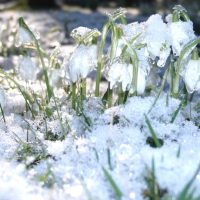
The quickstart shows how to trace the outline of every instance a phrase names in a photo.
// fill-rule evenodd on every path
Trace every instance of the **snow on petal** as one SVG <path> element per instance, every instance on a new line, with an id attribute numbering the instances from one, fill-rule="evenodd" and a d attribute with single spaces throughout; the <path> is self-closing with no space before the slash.
<path id="1" fill-rule="evenodd" d="M 81 45 L 78 46 L 73 53 L 70 59 L 69 64 L 67 67 L 66 72 L 66 76 L 69 76 L 70 81 L 72 82 L 76 82 L 81 78 L 86 78 L 89 73 L 90 72 L 94 69 L 97 64 L 97 47 L 96 45 L 86 46 L 81 44 Z"/>
<path id="2" fill-rule="evenodd" d="M 128 65 L 124 63 L 122 63 L 116 62 L 112 64 L 109 69 L 108 74 L 107 80 L 110 82 L 110 87 L 112 88 L 118 84 L 119 83 L 123 84 L 122 85 L 122 90 L 125 91 L 126 91 L 127 87 L 130 86 L 132 79 L 130 74 L 128 70 Z"/>
<path id="3" fill-rule="evenodd" d="M 148 20 L 146 22 L 146 33 L 145 38 L 147 46 L 147 49 L 151 58 L 154 59 L 157 57 L 159 57 L 160 58 L 157 64 L 159 67 L 163 67 L 170 53 L 170 45 L 171 41 L 169 33 L 167 26 L 168 25 L 163 22 L 161 15 L 157 14 L 150 16 Z"/>
<path id="4" fill-rule="evenodd" d="M 179 22 L 174 22 L 168 23 L 170 33 L 172 40 L 172 45 L 173 53 L 178 56 L 179 56 L 181 51 L 185 45 L 196 37 L 194 33 L 193 27 L 193 23 L 190 21 L 182 22 L 184 21 L 177 21 Z"/>

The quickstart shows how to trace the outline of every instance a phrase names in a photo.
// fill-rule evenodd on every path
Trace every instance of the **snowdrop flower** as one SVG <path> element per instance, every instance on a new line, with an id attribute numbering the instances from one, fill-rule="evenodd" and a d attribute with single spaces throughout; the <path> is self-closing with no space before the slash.
<path id="1" fill-rule="evenodd" d="M 157 14 L 150 16 L 149 18 L 146 22 L 146 28 L 145 39 L 147 47 L 148 53 L 149 51 L 150 58 L 154 60 L 157 57 L 159 57 L 157 64 L 160 67 L 164 67 L 165 64 L 168 57 L 170 53 L 171 38 L 170 37 L 169 31 L 166 24 L 163 21 L 161 15 Z"/>
<path id="2" fill-rule="evenodd" d="M 142 68 L 138 68 L 138 72 L 137 83 L 137 93 L 138 95 L 142 95 L 144 93 L 146 85 L 146 73 Z"/>
<path id="3" fill-rule="evenodd" d="M 144 40 L 145 27 L 145 23 L 141 23 L 135 22 L 134 23 L 124 24 L 119 24 L 118 26 L 122 29 L 124 37 L 128 40 L 130 40 L 135 36 L 139 34 L 141 34 L 137 41 L 137 42 L 141 42 L 140 43 Z"/>
<path id="4" fill-rule="evenodd" d="M 194 93 L 192 92 L 196 91 L 200 89 L 200 59 L 196 60 L 193 60 L 191 59 L 186 66 L 183 76 L 184 81 L 186 85 L 187 91 L 190 93 Z"/>
<path id="5" fill-rule="evenodd" d="M 107 75 L 107 79 L 110 83 L 110 87 L 111 89 L 115 86 L 120 83 L 122 84 L 122 90 L 125 91 L 130 87 L 132 80 L 132 76 L 130 72 L 132 70 L 128 69 L 132 67 L 132 65 L 124 63 L 116 62 L 114 62 L 109 68 Z"/>
<path id="6" fill-rule="evenodd" d="M 34 80 L 32 81 L 36 80 L 37 73 L 37 69 L 36 64 L 32 61 L 30 57 L 26 57 L 22 58 L 22 59 L 19 66 L 19 73 L 22 78 L 23 79 L 27 81 L 32 80 Z"/>
<path id="7" fill-rule="evenodd" d="M 80 26 L 80 27 L 73 29 L 70 35 L 71 35 L 71 37 L 75 40 L 77 44 L 86 44 L 84 45 L 92 44 L 93 40 L 99 37 L 102 34 L 96 29 L 92 29 L 85 27 Z"/>
<path id="8" fill-rule="evenodd" d="M 29 44 L 33 43 L 33 39 L 26 29 L 25 28 L 20 26 L 18 32 L 17 37 L 17 41 L 16 45 L 19 46 L 25 44 Z"/>
<path id="9" fill-rule="evenodd" d="M 86 78 L 89 73 L 90 72 L 96 67 L 97 63 L 97 45 L 86 46 L 86 45 L 81 44 L 76 48 L 71 57 L 68 66 L 67 64 L 66 75 L 65 74 L 66 78 L 67 79 L 74 83 L 78 81 L 79 79 L 84 78 L 82 79 Z"/>
<path id="10" fill-rule="evenodd" d="M 137 93 L 138 95 L 142 95 L 144 92 L 146 87 L 147 77 L 147 76 L 150 71 L 150 66 L 148 61 L 148 57 L 146 56 L 146 52 L 145 48 L 143 48 L 139 50 L 136 50 L 137 55 L 138 59 L 138 66 L 137 83 Z M 129 72 L 131 75 L 131 79 L 133 76 L 133 69 L 132 64 L 130 69 L 129 67 Z"/>
<path id="11" fill-rule="evenodd" d="M 50 85 L 53 86 L 59 87 L 61 80 L 63 77 L 63 71 L 60 69 L 54 69 L 49 72 L 49 77 Z"/>
<path id="12" fill-rule="evenodd" d="M 144 43 L 144 36 L 145 28 L 144 23 L 143 23 L 133 22 L 135 23 L 126 24 L 128 25 L 122 24 L 117 25 L 122 29 L 123 35 L 124 38 L 120 38 L 118 41 L 118 44 L 115 57 L 119 57 L 121 54 L 123 49 L 126 44 L 125 40 L 130 41 L 136 36 L 139 35 L 139 36 L 132 44 L 133 46 L 137 44 L 141 44 Z"/>
<path id="13" fill-rule="evenodd" d="M 182 21 L 172 22 L 170 18 L 170 16 L 169 15 L 167 19 L 168 21 L 168 25 L 172 41 L 172 45 L 173 53 L 177 56 L 181 55 L 180 54 L 180 53 L 185 45 L 196 37 L 194 33 L 193 26 L 193 25 L 192 21 Z"/>

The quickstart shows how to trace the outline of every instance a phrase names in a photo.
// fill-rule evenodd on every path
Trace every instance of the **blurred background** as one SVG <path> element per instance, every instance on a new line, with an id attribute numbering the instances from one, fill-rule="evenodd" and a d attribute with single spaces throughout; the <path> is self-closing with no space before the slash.
<path id="1" fill-rule="evenodd" d="M 0 0 L 0 11 L 17 10 L 23 10 L 27 11 L 34 10 L 50 10 L 48 9 L 55 10 L 70 11 L 74 10 L 82 12 L 84 9 L 88 9 L 92 12 L 96 12 L 107 9 L 113 9 L 119 7 L 125 7 L 129 8 L 130 16 L 132 11 L 132 14 L 138 16 L 137 20 L 142 19 L 142 17 L 148 16 L 154 13 L 159 12 L 165 15 L 169 12 L 174 5 L 179 4 L 183 5 L 188 11 L 191 17 L 194 22 L 196 31 L 199 33 L 200 32 L 197 27 L 200 22 L 199 17 L 200 13 L 200 0 Z"/>
<path id="2" fill-rule="evenodd" d="M 138 21 L 140 22 L 146 20 L 151 14 L 158 13 L 162 14 L 164 18 L 171 11 L 172 7 L 177 4 L 180 4 L 186 8 L 194 24 L 194 27 L 196 34 L 200 34 L 200 0 L 0 0 L 0 39 L 3 46 L 4 44 L 6 50 L 3 54 L 0 51 L 0 55 L 8 55 L 14 52 L 13 48 L 14 44 L 10 45 L 15 40 L 9 39 L 11 34 L 14 34 L 16 29 L 12 27 L 16 27 L 17 19 L 22 16 L 30 26 L 40 34 L 41 43 L 48 49 L 53 49 L 55 46 L 60 45 L 65 48 L 62 50 L 70 53 L 74 47 L 74 42 L 70 37 L 71 30 L 79 26 L 85 26 L 91 28 L 97 28 L 101 30 L 103 25 L 107 19 L 105 12 L 111 12 L 120 7 L 126 7 L 128 12 L 127 17 L 128 22 Z"/>
<path id="3" fill-rule="evenodd" d="M 169 9 L 174 6 L 173 5 L 177 4 L 181 4 L 185 6 L 188 6 L 195 11 L 198 11 L 200 7 L 200 1 L 198 0 L 0 0 L 1 8 L 1 10 L 9 9 L 15 7 L 15 8 L 26 9 L 42 9 L 46 8 L 57 9 L 62 9 L 66 6 L 77 6 L 89 8 L 92 10 L 95 10 L 99 8 L 97 7 L 117 7 L 121 6 L 126 7 L 134 7 L 139 9 L 146 14 L 146 12 L 151 12 L 157 10 L 164 9 L 162 10 Z"/>

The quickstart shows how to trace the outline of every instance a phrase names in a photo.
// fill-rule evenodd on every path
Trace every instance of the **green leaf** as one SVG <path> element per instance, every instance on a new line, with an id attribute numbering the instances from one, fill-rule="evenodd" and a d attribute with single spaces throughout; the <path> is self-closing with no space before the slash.
<path id="1" fill-rule="evenodd" d="M 114 192 L 115 196 L 118 200 L 121 200 L 123 195 L 123 194 L 112 177 L 107 170 L 103 167 L 102 168 L 102 169 L 104 173 L 104 175 L 107 180 L 110 184 Z"/>
<path id="2" fill-rule="evenodd" d="M 148 127 L 152 137 L 157 147 L 161 147 L 162 146 L 159 141 L 159 139 L 158 139 L 156 134 L 151 124 L 151 123 L 146 114 L 145 115 L 145 121 Z"/>

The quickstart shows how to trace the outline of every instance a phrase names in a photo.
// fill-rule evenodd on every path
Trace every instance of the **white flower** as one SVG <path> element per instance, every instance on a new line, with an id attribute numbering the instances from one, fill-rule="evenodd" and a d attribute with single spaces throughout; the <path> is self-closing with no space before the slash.
<path id="1" fill-rule="evenodd" d="M 145 30 L 145 23 L 141 23 L 136 22 L 128 24 L 127 25 L 123 24 L 121 24 L 117 25 L 122 29 L 123 33 L 123 36 L 128 40 L 130 40 L 135 36 L 139 34 L 140 34 L 140 37 L 136 39 L 137 43 L 143 43 Z"/>
<path id="2" fill-rule="evenodd" d="M 29 44 L 33 43 L 33 39 L 26 29 L 20 26 L 18 30 L 17 39 L 16 45 L 19 46 L 25 44 Z"/>
<path id="3" fill-rule="evenodd" d="M 191 93 L 200 89 L 200 59 L 198 60 L 190 60 L 186 66 L 183 76 L 184 81 L 186 85 L 187 90 L 190 94 Z"/>
<path id="4" fill-rule="evenodd" d="M 25 81 L 34 80 L 32 81 L 36 80 L 37 74 L 37 69 L 36 64 L 32 61 L 30 57 L 26 57 L 22 58 L 22 59 L 19 66 L 19 73 L 22 79 L 27 80 Z"/>
<path id="5" fill-rule="evenodd" d="M 74 83 L 78 81 L 78 80 L 82 78 L 86 78 L 89 73 L 90 72 L 96 67 L 97 63 L 97 47 L 96 45 L 86 46 L 81 44 L 76 48 L 71 57 L 68 65 L 66 71 L 66 78 L 70 80 L 70 81 Z"/>
<path id="6" fill-rule="evenodd" d="M 131 86 L 133 78 L 133 65 L 131 64 L 124 63 L 114 62 L 110 67 L 107 74 L 107 79 L 110 83 L 110 87 L 112 88 L 120 83 L 122 84 L 122 90 L 125 91 L 131 89 L 133 89 L 133 86 Z M 146 77 L 150 70 L 150 66 L 148 62 L 148 58 L 145 55 L 145 50 L 144 48 L 140 50 L 138 50 L 136 51 L 138 59 L 138 68 L 137 87 L 137 92 L 139 95 L 143 94 L 146 86 Z"/>
<path id="7" fill-rule="evenodd" d="M 140 95 L 144 93 L 146 85 L 146 73 L 143 69 L 139 68 L 138 67 L 138 71 L 137 84 L 137 94 Z"/>
<path id="8" fill-rule="evenodd" d="M 182 22 L 184 21 L 179 21 L 177 22 L 168 22 L 169 29 L 172 40 L 172 45 L 173 53 L 178 56 L 180 55 L 180 53 L 185 45 L 196 37 L 194 33 L 193 27 L 193 23 L 190 21 Z"/>
<path id="9" fill-rule="evenodd" d="M 132 70 L 128 69 L 133 66 L 132 65 L 124 63 L 114 62 L 110 67 L 107 75 L 107 79 L 110 83 L 110 87 L 111 89 L 115 86 L 120 83 L 122 84 L 122 90 L 125 91 L 130 87 L 132 79 L 132 76 L 130 72 Z"/>
<path id="10" fill-rule="evenodd" d="M 147 49 L 151 58 L 154 60 L 157 57 L 159 57 L 157 64 L 160 67 L 164 67 L 165 64 L 168 57 L 170 53 L 171 38 L 170 37 L 169 31 L 167 27 L 167 24 L 163 22 L 162 18 L 159 14 L 155 14 L 155 15 L 150 16 L 148 20 L 146 22 L 146 29 L 145 38 L 147 46 Z"/>
<path id="11" fill-rule="evenodd" d="M 137 94 L 140 95 L 144 93 L 146 85 L 146 78 L 150 70 L 150 66 L 148 61 L 148 57 L 146 55 L 146 49 L 144 48 L 140 49 L 142 50 L 138 50 L 136 51 L 138 59 L 138 66 L 137 83 Z M 133 76 L 133 68 L 132 64 L 130 69 L 129 67 L 129 72 L 131 75 L 131 80 Z"/>
<path id="12" fill-rule="evenodd" d="M 50 71 L 49 72 L 49 79 L 51 87 L 52 86 L 56 86 L 57 88 L 60 84 L 60 82 L 63 77 L 63 73 L 61 69 L 54 69 Z"/>
<path id="13" fill-rule="evenodd" d="M 139 44 L 145 43 L 144 42 L 144 36 L 145 28 L 144 23 L 141 23 L 135 22 L 126 25 L 122 24 L 117 25 L 122 29 L 123 33 L 123 37 L 125 38 L 121 38 L 118 40 L 118 44 L 115 57 L 119 57 L 121 54 L 123 49 L 126 44 L 125 40 L 127 40 L 129 42 L 135 37 L 138 35 L 139 35 L 138 38 L 131 44 L 134 48 L 134 45 Z"/>

